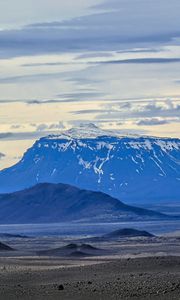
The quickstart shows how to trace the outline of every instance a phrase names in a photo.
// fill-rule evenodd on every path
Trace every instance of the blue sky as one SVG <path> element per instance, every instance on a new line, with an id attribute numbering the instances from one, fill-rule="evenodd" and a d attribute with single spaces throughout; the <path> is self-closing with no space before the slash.
<path id="1" fill-rule="evenodd" d="M 132 133 L 161 136 L 180 137 L 180 43 L 180 20 L 179 16 L 180 4 L 179 0 L 153 0 L 149 1 L 141 0 L 78 0 L 73 2 L 69 0 L 27 0 L 0 0 L 0 152 L 0 169 L 15 163 L 19 159 L 26 148 L 31 146 L 35 139 L 46 134 L 68 128 L 90 120 L 103 128 L 113 128 Z"/>

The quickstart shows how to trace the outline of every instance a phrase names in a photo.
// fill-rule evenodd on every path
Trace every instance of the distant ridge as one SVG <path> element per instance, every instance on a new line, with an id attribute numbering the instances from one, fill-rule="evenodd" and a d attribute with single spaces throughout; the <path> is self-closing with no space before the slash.
<path id="1" fill-rule="evenodd" d="M 5 244 L 0 242 L 0 251 L 13 251 L 14 249 L 9 246 Z"/>
<path id="2" fill-rule="evenodd" d="M 126 205 L 120 201 L 106 194 L 99 192 L 95 192 L 78 189 L 78 188 L 63 184 L 45 184 L 40 184 L 28 189 L 10 194 L 4 194 L 0 195 L 0 223 L 10 224 L 11 223 L 50 223 L 74 221 L 93 222 L 103 222 L 139 220 L 147 220 L 168 219 L 169 217 L 163 214 L 156 212 L 144 209 Z"/>
<path id="3" fill-rule="evenodd" d="M 88 244 L 68 244 L 68 245 L 53 249 L 46 250 L 40 251 L 37 252 L 38 255 L 49 256 L 88 256 L 104 254 L 106 252 L 102 249 L 96 248 Z"/>
<path id="4" fill-rule="evenodd" d="M 122 229 L 116 230 L 110 233 L 104 235 L 103 237 L 106 238 L 110 238 L 127 237 L 153 237 L 154 235 L 146 231 L 139 230 L 130 228 L 126 228 Z"/>

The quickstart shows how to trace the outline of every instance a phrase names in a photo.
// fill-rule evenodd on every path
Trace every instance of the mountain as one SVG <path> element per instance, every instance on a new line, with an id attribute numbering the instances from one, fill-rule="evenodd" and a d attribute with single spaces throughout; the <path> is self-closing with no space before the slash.
<path id="1" fill-rule="evenodd" d="M 127 228 L 123 228 L 125 229 L 120 229 L 104 235 L 103 237 L 106 238 L 111 238 L 132 237 L 152 237 L 155 236 L 150 233 L 146 231 L 136 230 L 138 229 Z"/>
<path id="2" fill-rule="evenodd" d="M 68 245 L 61 247 L 53 249 L 44 250 L 40 251 L 37 252 L 38 255 L 49 256 L 83 256 L 102 255 L 108 252 L 106 251 L 92 246 L 88 244 L 68 244 Z"/>
<path id="3" fill-rule="evenodd" d="M 23 239 L 28 238 L 28 236 L 16 234 L 2 233 L 0 233 L 0 238 L 5 239 L 3 238 L 8 239 L 6 238 L 11 239 L 16 238 Z"/>
<path id="4" fill-rule="evenodd" d="M 103 222 L 141 220 L 147 220 L 168 219 L 167 216 L 156 212 L 144 209 L 126 205 L 118 200 L 100 192 L 94 192 L 85 190 L 81 190 L 75 187 L 63 184 L 53 184 L 46 183 L 42 184 L 39 184 L 31 188 L 10 194 L 4 194 L 0 195 L 0 223 L 10 224 L 17 223 L 52 223 L 70 221 L 74 221 Z"/>
<path id="5" fill-rule="evenodd" d="M 13 249 L 7 245 L 3 243 L 0 242 L 0 251 L 12 251 L 15 249 Z"/>
<path id="6" fill-rule="evenodd" d="M 69 184 L 84 189 L 103 192 L 128 203 L 139 204 L 145 203 L 168 202 L 176 202 L 180 201 L 180 139 L 172 138 L 141 137 L 137 136 L 122 136 L 116 131 L 104 131 L 91 124 L 88 127 L 84 126 L 66 131 L 58 135 L 52 135 L 39 139 L 24 155 L 20 162 L 13 166 L 0 172 L 0 193 L 14 192 L 44 182 Z"/>

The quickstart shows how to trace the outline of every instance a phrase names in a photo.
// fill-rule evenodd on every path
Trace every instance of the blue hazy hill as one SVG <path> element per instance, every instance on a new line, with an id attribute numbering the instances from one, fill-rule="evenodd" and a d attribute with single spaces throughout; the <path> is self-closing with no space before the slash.
<path id="1" fill-rule="evenodd" d="M 9 194 L 4 194 L 0 195 L 0 224 L 6 224 L 49 223 L 68 222 L 75 221 L 99 223 L 100 222 L 140 221 L 149 220 L 165 220 L 172 219 L 172 217 L 156 212 L 132 206 L 126 205 L 122 202 L 106 194 L 100 192 L 96 192 L 78 189 L 78 188 L 63 184 L 55 184 L 43 183 L 27 189 Z"/>

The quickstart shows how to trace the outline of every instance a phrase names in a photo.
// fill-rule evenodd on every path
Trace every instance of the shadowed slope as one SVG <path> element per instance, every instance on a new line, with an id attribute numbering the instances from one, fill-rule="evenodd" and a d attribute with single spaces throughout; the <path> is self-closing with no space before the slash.
<path id="1" fill-rule="evenodd" d="M 120 201 L 110 196 L 100 192 L 95 192 L 83 190 L 67 185 L 61 184 L 38 184 L 38 185 L 23 191 L 7 194 L 0 195 L 0 223 L 51 223 L 69 221 L 108 222 L 115 221 L 119 221 L 152 219 L 167 218 L 167 216 L 159 213 L 148 210 L 126 205 Z"/>

